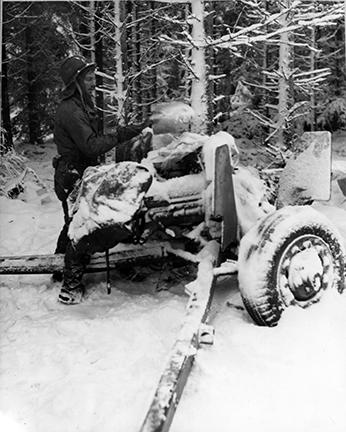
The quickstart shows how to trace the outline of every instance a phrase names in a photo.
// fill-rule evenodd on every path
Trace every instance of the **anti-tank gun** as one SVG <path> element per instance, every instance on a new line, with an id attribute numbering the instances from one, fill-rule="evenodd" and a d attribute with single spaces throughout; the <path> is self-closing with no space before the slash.
<path id="1" fill-rule="evenodd" d="M 253 186 L 253 179 L 250 174 L 244 176 L 244 168 L 234 169 L 231 160 L 237 158 L 237 151 L 232 137 L 223 131 L 211 136 L 186 133 L 173 140 L 171 144 L 155 148 L 141 164 L 126 162 L 107 167 L 88 169 L 84 177 L 81 196 L 77 199 L 69 233 L 74 242 L 87 241 L 95 246 L 94 253 L 112 247 L 118 242 L 138 242 L 148 246 L 148 241 L 160 244 L 161 250 L 171 254 L 178 254 L 197 263 L 201 261 L 200 254 L 205 246 L 212 243 L 218 251 L 213 261 L 214 273 L 238 272 L 239 288 L 246 308 L 257 324 L 273 326 L 277 324 L 283 311 L 290 305 L 306 307 L 318 300 L 327 289 L 334 287 L 341 292 L 344 287 L 344 262 L 345 258 L 343 242 L 335 227 L 320 213 L 308 205 L 301 205 L 316 199 L 328 199 L 330 192 L 330 134 L 326 132 L 305 133 L 301 143 L 281 174 L 278 193 L 278 210 L 263 199 L 256 199 L 248 193 Z M 313 180 L 313 171 L 318 172 L 320 181 L 317 188 Z M 237 264 L 229 258 L 239 257 Z M 97 187 L 95 178 L 100 178 Z M 223 269 L 214 269 L 221 264 Z M 247 272 L 248 267 L 255 271 Z M 193 255 L 190 247 L 193 243 Z"/>
<path id="2" fill-rule="evenodd" d="M 107 271 L 125 262 L 162 258 L 169 254 L 176 254 L 197 263 L 201 262 L 203 248 L 212 245 L 217 252 L 213 260 L 214 273 L 237 272 L 240 290 L 246 309 L 258 325 L 276 325 L 283 311 L 290 305 L 306 307 L 318 300 L 326 289 L 335 288 L 341 292 L 344 287 L 344 273 L 345 263 L 343 241 L 335 228 L 321 213 L 306 205 L 296 205 L 316 199 L 328 199 L 330 192 L 330 134 L 326 132 L 305 133 L 300 146 L 281 174 L 278 197 L 279 210 L 249 192 L 253 187 L 254 178 L 242 168 L 234 169 L 232 162 L 238 157 L 233 138 L 224 131 L 210 137 L 186 133 L 170 144 L 156 147 L 141 164 L 127 162 L 88 168 L 83 177 L 82 185 L 77 188 L 71 209 L 72 220 L 69 235 L 74 242 L 84 241 L 93 245 L 95 252 L 88 271 Z M 63 256 L 57 255 L 21 257 L 0 257 L 0 270 L 1 274 L 38 273 L 50 273 L 63 267 Z M 104 250 L 110 251 L 106 260 Z M 318 174 L 319 182 L 312 181 Z M 216 269 L 221 263 L 222 269 Z"/>

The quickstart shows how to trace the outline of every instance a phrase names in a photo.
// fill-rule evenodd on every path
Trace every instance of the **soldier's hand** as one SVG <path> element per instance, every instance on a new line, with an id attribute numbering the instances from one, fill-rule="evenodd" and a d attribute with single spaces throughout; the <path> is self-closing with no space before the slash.
<path id="1" fill-rule="evenodd" d="M 152 150 L 152 138 L 153 134 L 151 129 L 149 128 L 145 128 L 140 135 L 132 140 L 133 142 L 131 148 L 131 159 L 136 161 L 139 162 L 146 157 L 149 151 Z"/>

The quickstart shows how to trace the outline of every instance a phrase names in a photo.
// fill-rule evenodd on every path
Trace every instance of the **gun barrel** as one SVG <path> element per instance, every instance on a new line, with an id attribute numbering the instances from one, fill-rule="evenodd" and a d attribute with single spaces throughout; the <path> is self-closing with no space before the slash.
<path id="1" fill-rule="evenodd" d="M 152 221 L 159 222 L 166 226 L 179 224 L 188 224 L 190 225 L 198 223 L 204 220 L 205 208 L 202 193 L 188 196 L 173 198 L 168 201 L 158 201 L 150 200 L 150 202 L 146 203 L 148 209 L 146 213 L 147 217 Z"/>

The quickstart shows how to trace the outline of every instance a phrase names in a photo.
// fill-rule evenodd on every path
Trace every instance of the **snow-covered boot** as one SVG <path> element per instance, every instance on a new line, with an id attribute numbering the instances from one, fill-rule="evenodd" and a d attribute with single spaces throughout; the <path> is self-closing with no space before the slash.
<path id="1" fill-rule="evenodd" d="M 82 287 L 77 288 L 72 290 L 66 289 L 68 288 L 62 287 L 58 297 L 58 300 L 62 303 L 69 305 L 75 304 L 79 304 L 81 302 L 84 292 L 84 288 Z"/>

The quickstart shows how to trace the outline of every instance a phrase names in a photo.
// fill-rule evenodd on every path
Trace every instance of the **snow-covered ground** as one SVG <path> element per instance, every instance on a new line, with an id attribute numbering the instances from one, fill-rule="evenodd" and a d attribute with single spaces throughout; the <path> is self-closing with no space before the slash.
<path id="1" fill-rule="evenodd" d="M 88 296 L 82 304 L 71 307 L 57 303 L 59 284 L 51 283 L 49 275 L 0 276 L 0 430 L 28 432 L 85 432 L 104 431 L 134 432 L 139 429 L 183 315 L 186 296 L 164 291 L 156 292 L 157 274 L 152 274 L 145 282 L 137 283 L 124 280 L 114 271 L 112 295 L 106 295 L 105 274 L 87 277 Z M 257 327 L 244 311 L 234 277 L 220 281 L 211 316 L 211 320 L 216 329 L 215 345 L 200 350 L 172 426 L 172 432 L 230 431 L 235 430 L 264 432 L 345 432 L 346 426 L 346 297 L 330 291 L 321 302 L 306 310 L 292 308 L 285 311 L 279 326 L 272 328 Z M 33 182 L 23 196 L 28 201 L 0 199 L 0 255 L 52 253 L 62 223 L 62 210 L 53 193 L 45 193 Z M 330 203 L 318 206 L 339 228 L 346 242 L 346 202 L 335 189 Z M 30 163 L 46 184 L 52 187 L 51 156 L 54 148 L 50 145 Z"/>
<path id="2" fill-rule="evenodd" d="M 278 326 L 274 328 L 259 328 L 252 323 L 244 310 L 238 309 L 242 305 L 238 294 L 235 289 L 227 293 L 227 299 L 212 322 L 216 329 L 215 342 L 212 347 L 203 348 L 199 351 L 197 361 L 186 387 L 172 426 L 172 432 L 210 431 L 225 432 L 232 430 L 267 432 L 341 432 L 346 430 L 346 373 L 345 369 L 346 351 L 346 299 L 333 292 L 318 304 L 307 310 L 293 308 L 286 311 Z"/>

